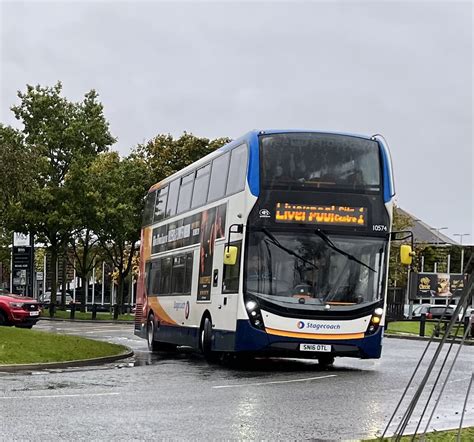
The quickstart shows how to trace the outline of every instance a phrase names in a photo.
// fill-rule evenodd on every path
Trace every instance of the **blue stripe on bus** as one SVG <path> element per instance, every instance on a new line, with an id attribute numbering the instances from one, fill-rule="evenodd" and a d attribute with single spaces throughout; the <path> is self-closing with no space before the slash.
<path id="1" fill-rule="evenodd" d="M 260 192 L 260 173 L 259 147 L 258 132 L 254 131 L 248 134 L 249 155 L 248 174 L 248 178 L 247 176 L 250 192 L 256 197 L 258 197 Z"/>
<path id="2" fill-rule="evenodd" d="M 383 179 L 383 186 L 384 202 L 386 203 L 390 201 L 395 194 L 393 186 L 393 180 L 392 173 L 391 160 L 389 152 L 387 147 L 382 137 L 377 137 L 376 140 L 379 144 L 382 157 Z"/>
<path id="3" fill-rule="evenodd" d="M 372 138 L 365 135 L 352 133 L 342 132 L 329 131 L 321 130 L 322 131 L 315 130 L 293 129 L 286 129 L 282 130 L 276 129 L 268 129 L 266 130 L 256 131 L 257 134 L 266 135 L 278 134 L 287 133 L 314 133 L 321 134 L 340 135 L 354 137 L 369 140 Z"/>

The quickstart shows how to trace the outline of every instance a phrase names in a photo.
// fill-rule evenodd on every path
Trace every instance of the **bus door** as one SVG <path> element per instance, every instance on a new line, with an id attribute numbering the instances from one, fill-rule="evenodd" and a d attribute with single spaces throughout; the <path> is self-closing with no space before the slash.
<path id="1" fill-rule="evenodd" d="M 216 240 L 225 239 L 225 225 L 226 203 L 222 205 L 208 209 L 202 212 L 200 230 L 200 248 L 198 280 L 198 286 L 197 301 L 211 301 L 211 294 L 214 276 L 214 269 L 218 269 L 217 278 L 219 278 L 219 266 L 222 266 L 222 251 L 221 255 L 216 254 Z"/>

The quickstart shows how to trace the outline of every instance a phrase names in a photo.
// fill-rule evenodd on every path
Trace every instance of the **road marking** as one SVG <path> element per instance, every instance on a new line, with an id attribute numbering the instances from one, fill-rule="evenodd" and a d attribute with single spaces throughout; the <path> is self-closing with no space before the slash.
<path id="1" fill-rule="evenodd" d="M 88 396 L 86 397 L 95 396 L 103 396 L 118 395 L 121 393 L 97 393 L 93 394 L 74 394 L 52 395 L 36 395 L 31 396 L 27 395 L 21 396 L 12 396 L 0 397 L 0 399 L 30 399 L 43 398 L 41 399 L 48 398 L 64 398 L 79 397 Z"/>
<path id="2" fill-rule="evenodd" d="M 230 388 L 240 387 L 253 386 L 257 386 L 273 384 L 281 384 L 299 382 L 303 382 L 322 379 L 334 377 L 337 377 L 337 375 L 325 375 L 327 376 L 323 376 L 307 378 L 291 380 L 277 381 L 272 381 L 255 383 L 243 384 L 226 385 L 216 386 L 211 387 L 215 389 Z"/>

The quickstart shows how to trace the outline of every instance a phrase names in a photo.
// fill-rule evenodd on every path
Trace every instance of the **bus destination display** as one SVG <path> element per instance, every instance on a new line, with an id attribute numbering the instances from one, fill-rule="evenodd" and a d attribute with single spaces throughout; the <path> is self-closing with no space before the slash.
<path id="1" fill-rule="evenodd" d="M 349 226 L 367 226 L 367 207 L 359 207 L 328 205 L 307 205 L 287 203 L 278 203 L 276 204 L 275 221 L 283 223 L 296 223 L 319 224 Z"/>

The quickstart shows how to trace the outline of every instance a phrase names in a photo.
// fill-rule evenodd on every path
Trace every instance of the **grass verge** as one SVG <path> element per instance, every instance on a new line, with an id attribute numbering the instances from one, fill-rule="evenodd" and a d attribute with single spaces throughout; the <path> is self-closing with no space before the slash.
<path id="1" fill-rule="evenodd" d="M 29 364 L 81 360 L 101 357 L 117 355 L 126 351 L 126 347 L 118 345 L 83 338 L 74 336 L 59 335 L 46 332 L 10 327 L 0 327 L 0 365 L 15 364 Z"/>
<path id="2" fill-rule="evenodd" d="M 75 319 L 82 320 L 92 320 L 92 312 L 85 312 L 75 311 Z M 113 320 L 113 313 L 105 312 L 97 312 L 96 320 L 100 321 L 101 320 L 109 320 L 107 321 Z M 70 319 L 70 311 L 56 310 L 53 318 L 64 319 Z M 133 321 L 135 317 L 133 314 L 123 314 L 118 316 L 118 320 L 128 320 Z M 44 310 L 41 315 L 41 316 L 45 317 L 49 317 L 49 310 Z"/>
<path id="3" fill-rule="evenodd" d="M 453 430 L 439 431 L 436 432 L 428 433 L 426 435 L 425 441 L 434 442 L 453 442 L 457 440 L 458 429 Z M 474 427 L 468 427 L 462 429 L 460 438 L 462 442 L 474 441 Z M 380 441 L 390 442 L 393 439 L 387 438 L 382 439 L 370 439 L 363 441 L 365 442 Z M 413 436 L 403 436 L 401 439 L 402 442 L 407 442 L 412 441 Z M 417 435 L 414 439 L 416 441 L 420 441 L 421 437 Z"/>
<path id="4" fill-rule="evenodd" d="M 395 322 L 390 322 L 388 325 L 388 329 L 384 332 L 387 334 L 408 334 L 412 335 L 419 336 L 420 326 L 420 321 L 397 321 Z M 430 337 L 432 334 L 436 324 L 428 321 L 425 325 L 425 337 Z M 462 336 L 464 332 L 463 324 L 461 324 L 458 331 L 457 335 Z M 457 330 L 457 325 L 456 323 L 453 329 L 453 333 Z"/>

